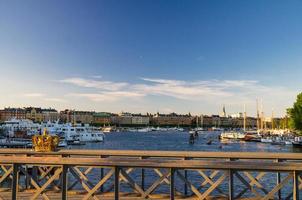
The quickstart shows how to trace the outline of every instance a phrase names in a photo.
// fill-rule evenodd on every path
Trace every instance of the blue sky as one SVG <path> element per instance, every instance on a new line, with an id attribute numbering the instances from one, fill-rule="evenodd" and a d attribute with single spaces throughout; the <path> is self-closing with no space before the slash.
<path id="1" fill-rule="evenodd" d="M 263 99 L 264 109 L 268 116 L 273 108 L 278 116 L 284 114 L 284 109 L 292 104 L 296 94 L 300 91 L 302 68 L 302 1 L 259 0 L 247 1 L 219 1 L 213 0 L 205 1 L 133 0 L 81 1 L 77 0 L 11 1 L 0 0 L 0 49 L 1 89 L 0 107 L 15 106 L 36 106 L 118 112 L 122 111 L 139 112 L 158 112 L 203 113 L 207 114 L 220 112 L 224 103 L 229 113 L 241 112 L 245 103 L 251 116 L 255 113 L 256 99 Z"/>

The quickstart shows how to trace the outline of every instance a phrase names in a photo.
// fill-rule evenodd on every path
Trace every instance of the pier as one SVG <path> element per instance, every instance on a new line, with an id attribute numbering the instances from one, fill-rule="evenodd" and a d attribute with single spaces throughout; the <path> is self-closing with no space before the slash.
<path id="1" fill-rule="evenodd" d="M 302 180 L 300 176 L 302 169 L 302 155 L 298 153 L 275 153 L 253 152 L 202 152 L 168 151 L 142 151 L 110 150 L 61 150 L 56 152 L 40 153 L 25 149 L 0 149 L 0 199 L 116 199 L 236 199 L 301 199 L 299 193 L 302 188 Z"/>

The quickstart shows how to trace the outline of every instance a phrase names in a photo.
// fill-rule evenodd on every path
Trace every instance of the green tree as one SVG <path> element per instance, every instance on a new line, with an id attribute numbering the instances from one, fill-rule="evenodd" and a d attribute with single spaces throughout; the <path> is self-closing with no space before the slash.
<path id="1" fill-rule="evenodd" d="M 292 108 L 287 109 L 287 113 L 289 117 L 289 124 L 290 128 L 294 129 L 300 132 L 301 134 L 302 130 L 302 93 L 301 93 L 299 94 L 298 95 L 296 101 L 293 106 Z"/>

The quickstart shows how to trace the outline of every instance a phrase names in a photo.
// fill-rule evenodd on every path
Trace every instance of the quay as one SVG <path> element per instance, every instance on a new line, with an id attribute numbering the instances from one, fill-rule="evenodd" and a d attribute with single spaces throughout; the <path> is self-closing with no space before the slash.
<path id="1" fill-rule="evenodd" d="M 296 200 L 301 199 L 299 192 L 302 188 L 301 174 L 302 170 L 302 155 L 298 153 L 235 152 L 199 152 L 177 151 L 144 151 L 122 150 L 60 150 L 55 152 L 43 153 L 25 149 L 0 149 L 0 199 L 81 199 L 193 199 L 292 199 Z"/>

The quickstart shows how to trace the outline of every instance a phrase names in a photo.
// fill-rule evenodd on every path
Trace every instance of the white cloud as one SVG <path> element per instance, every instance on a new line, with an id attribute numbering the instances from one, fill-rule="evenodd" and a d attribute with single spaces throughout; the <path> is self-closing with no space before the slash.
<path id="1" fill-rule="evenodd" d="M 45 98 L 42 100 L 53 102 L 57 102 L 61 103 L 66 102 L 66 100 L 61 98 Z"/>
<path id="2" fill-rule="evenodd" d="M 119 90 L 123 88 L 128 85 L 128 83 L 120 82 L 102 81 L 95 80 L 89 79 L 87 79 L 75 77 L 73 78 L 69 78 L 61 80 L 58 82 L 65 83 L 66 83 L 82 87 L 91 88 L 95 88 L 105 90 L 114 91 Z"/>
<path id="3" fill-rule="evenodd" d="M 222 104 L 235 105 L 237 104 L 237 107 L 242 107 L 243 103 L 247 104 L 254 109 L 255 105 L 255 100 L 258 98 L 269 103 L 271 107 L 279 107 L 283 110 L 289 103 L 296 94 L 297 91 L 290 90 L 281 86 L 268 86 L 263 84 L 256 80 L 194 80 L 190 81 L 150 78 L 140 78 L 140 80 L 144 82 L 138 83 L 115 82 L 111 81 L 97 81 L 92 79 L 76 78 L 63 79 L 59 82 L 77 86 L 82 89 L 85 88 L 90 88 L 89 92 L 85 93 L 83 90 L 74 92 L 67 95 L 73 97 L 86 98 L 92 101 L 99 102 L 109 102 L 128 99 L 140 100 L 144 97 L 153 96 L 164 96 L 186 102 L 190 102 L 194 104 L 201 104 L 217 106 Z M 159 100 L 153 103 L 159 105 L 163 103 Z"/>
<path id="4" fill-rule="evenodd" d="M 23 94 L 23 96 L 28 97 L 42 97 L 46 95 L 42 93 L 25 93 L 27 94 Z"/>
<path id="5" fill-rule="evenodd" d="M 91 93 L 71 93 L 66 96 L 77 97 L 84 97 L 89 99 L 93 101 L 112 101 L 121 100 L 124 98 L 135 98 L 142 97 L 145 95 L 136 92 L 118 91 L 109 91 L 109 92 Z"/>

